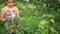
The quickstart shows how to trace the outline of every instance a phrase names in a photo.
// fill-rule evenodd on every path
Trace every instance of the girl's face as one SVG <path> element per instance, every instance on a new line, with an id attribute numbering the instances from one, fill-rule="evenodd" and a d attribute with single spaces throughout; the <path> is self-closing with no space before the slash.
<path id="1" fill-rule="evenodd" d="M 7 3 L 8 6 L 13 6 L 14 4 L 13 0 L 8 0 Z"/>

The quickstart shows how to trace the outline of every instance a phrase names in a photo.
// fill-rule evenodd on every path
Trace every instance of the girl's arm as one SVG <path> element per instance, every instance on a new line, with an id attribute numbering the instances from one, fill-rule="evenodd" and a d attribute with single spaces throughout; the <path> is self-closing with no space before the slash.
<path id="1" fill-rule="evenodd" d="M 17 15 L 20 19 L 19 12 L 18 7 L 16 10 L 17 10 Z"/>
<path id="2" fill-rule="evenodd" d="M 1 11 L 1 20 L 4 21 L 4 7 Z"/>

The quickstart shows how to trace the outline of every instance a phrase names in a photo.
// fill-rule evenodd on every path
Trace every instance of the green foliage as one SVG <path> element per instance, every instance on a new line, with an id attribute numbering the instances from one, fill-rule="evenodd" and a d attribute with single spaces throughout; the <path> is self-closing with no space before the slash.
<path id="1" fill-rule="evenodd" d="M 7 31 L 9 28 L 8 28 L 9 26 L 8 26 L 8 23 L 12 24 L 12 27 L 14 27 L 15 26 L 15 23 L 18 23 L 20 27 L 19 28 L 15 30 L 16 34 L 60 34 L 60 8 L 59 7 L 60 7 L 60 3 L 59 3 L 60 1 L 59 0 L 14 0 L 15 2 L 14 5 L 17 6 L 19 8 L 19 13 L 20 13 L 20 15 L 22 17 L 22 19 L 21 18 L 19 19 L 19 18 L 16 17 L 14 19 L 9 19 L 5 21 L 0 23 L 0 32 L 1 34 L 8 34 L 8 32 Z M 6 4 L 5 1 L 3 0 L 2 1 L 0 0 L 0 11 L 2 9 L 2 7 L 4 7 Z M 21 19 L 21 20 L 20 19 Z M 23 19 L 23 20 L 22 20 Z M 18 30 L 19 29 L 19 30 Z"/>

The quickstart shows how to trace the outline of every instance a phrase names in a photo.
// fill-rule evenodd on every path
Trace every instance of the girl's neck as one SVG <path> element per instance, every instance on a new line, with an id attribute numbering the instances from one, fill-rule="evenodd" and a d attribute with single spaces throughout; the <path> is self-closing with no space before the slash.
<path id="1" fill-rule="evenodd" d="M 9 8 L 13 8 L 15 6 L 6 6 Z"/>

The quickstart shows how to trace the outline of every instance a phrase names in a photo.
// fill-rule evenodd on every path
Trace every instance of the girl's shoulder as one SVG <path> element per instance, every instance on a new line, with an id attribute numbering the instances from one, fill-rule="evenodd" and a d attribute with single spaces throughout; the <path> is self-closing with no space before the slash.
<path id="1" fill-rule="evenodd" d="M 18 7 L 14 6 L 15 9 L 18 9 Z"/>
<path id="2" fill-rule="evenodd" d="M 4 10 L 8 7 L 6 6 L 1 9 L 2 10 Z"/>

